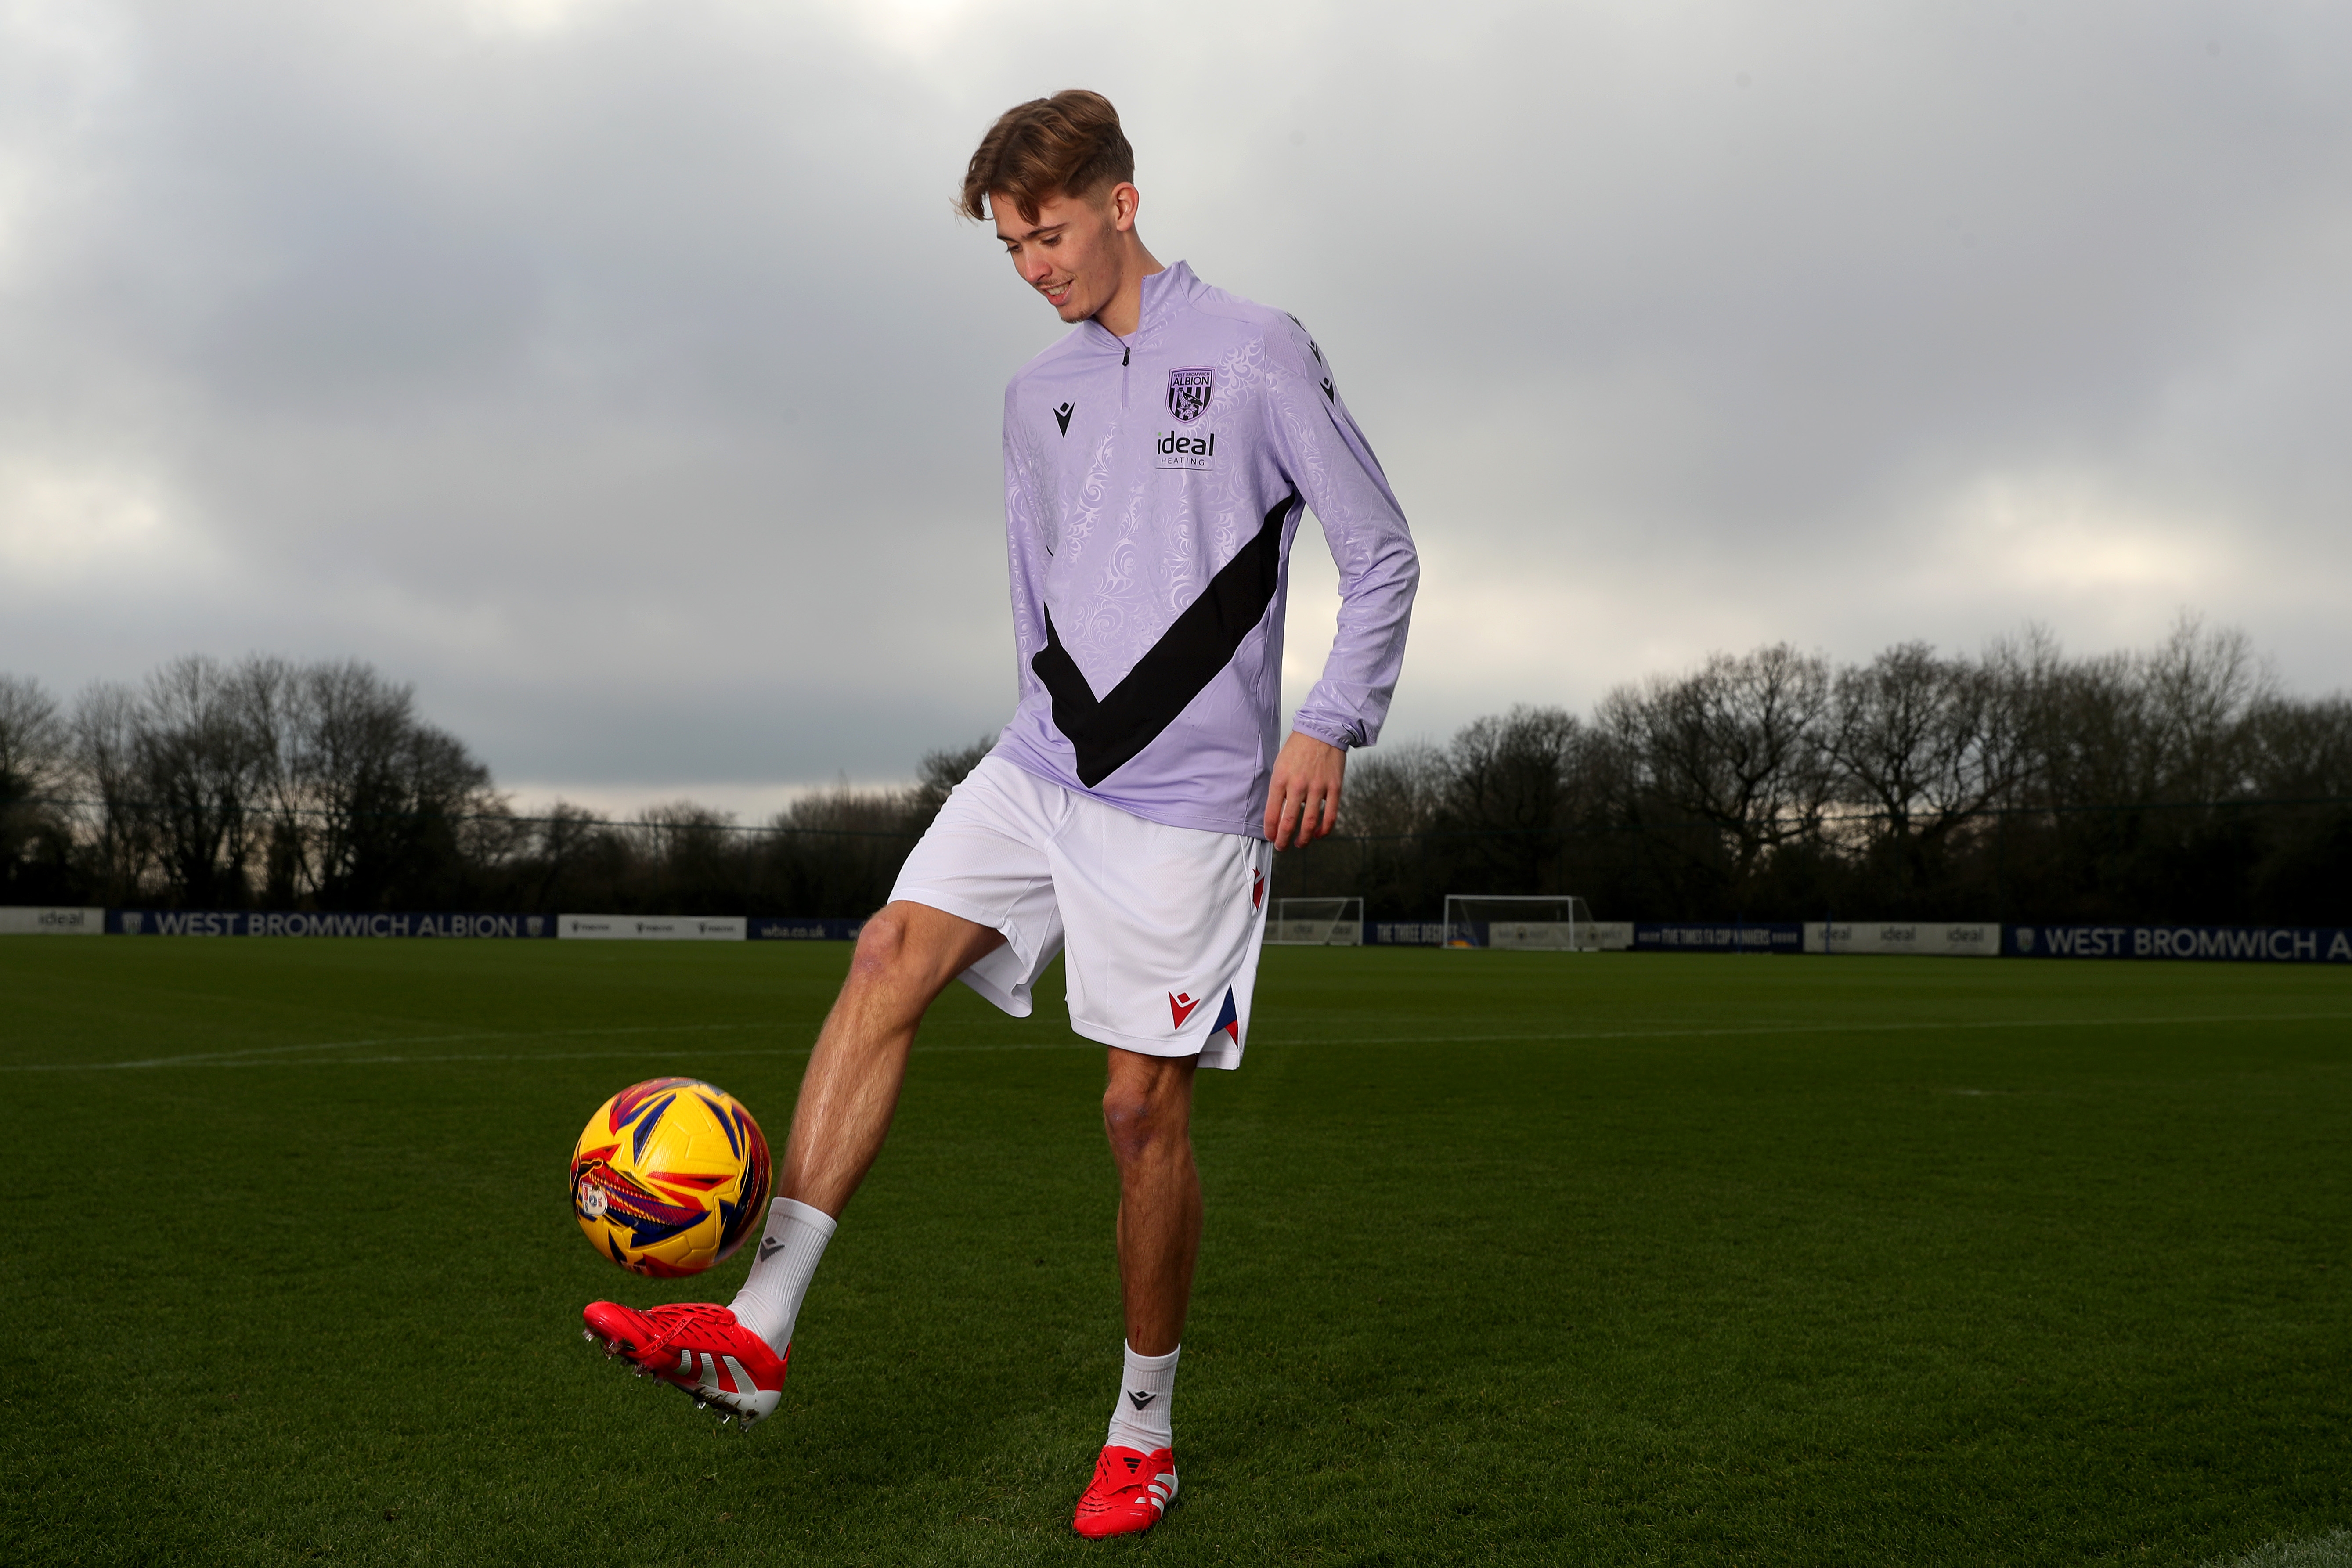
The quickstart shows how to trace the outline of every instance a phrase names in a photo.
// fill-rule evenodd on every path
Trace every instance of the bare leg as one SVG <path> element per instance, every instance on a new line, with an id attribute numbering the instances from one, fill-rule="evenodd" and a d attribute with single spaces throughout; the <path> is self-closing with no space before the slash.
<path id="1" fill-rule="evenodd" d="M 870 919 L 860 934 L 847 979 L 820 1033 L 802 1083 L 777 1192 L 837 1218 L 877 1157 L 893 1117 L 917 1028 L 928 1006 L 964 968 L 1004 941 L 1001 932 L 927 906 L 894 901 Z"/>
<path id="2" fill-rule="evenodd" d="M 1160 1355 L 1176 1349 L 1181 1338 L 1202 1232 L 1202 1197 L 1188 1130 L 1196 1058 L 1160 1058 L 1114 1047 L 1108 1049 L 1108 1080 L 1104 1101 L 1105 1126 L 1121 1180 L 1118 1242 L 1128 1343 L 1140 1355 Z"/>

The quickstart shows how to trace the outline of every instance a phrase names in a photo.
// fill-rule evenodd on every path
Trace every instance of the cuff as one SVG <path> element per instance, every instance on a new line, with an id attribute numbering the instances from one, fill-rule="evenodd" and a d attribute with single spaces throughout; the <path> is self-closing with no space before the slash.
<path id="1" fill-rule="evenodd" d="M 1354 725 L 1336 724 L 1301 715 L 1295 719 L 1291 726 L 1292 731 L 1343 750 L 1352 749 L 1360 743 L 1358 730 Z"/>

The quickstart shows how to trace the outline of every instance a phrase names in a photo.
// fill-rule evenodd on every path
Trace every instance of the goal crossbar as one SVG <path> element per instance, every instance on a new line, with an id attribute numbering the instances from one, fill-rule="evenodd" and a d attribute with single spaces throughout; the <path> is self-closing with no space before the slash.
<path id="1" fill-rule="evenodd" d="M 1581 897 L 1573 895 L 1446 895 L 1444 911 L 1444 942 L 1447 947 L 1568 951 L 1591 951 L 1599 946 L 1590 907 Z"/>
<path id="2" fill-rule="evenodd" d="M 1277 899 L 1268 919 L 1265 942 L 1279 945 L 1361 945 L 1364 903 L 1360 897 L 1297 897 Z"/>

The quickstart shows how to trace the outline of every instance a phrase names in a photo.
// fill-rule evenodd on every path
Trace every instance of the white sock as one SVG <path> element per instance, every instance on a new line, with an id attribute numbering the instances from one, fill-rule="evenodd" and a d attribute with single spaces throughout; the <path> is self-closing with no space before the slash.
<path id="1" fill-rule="evenodd" d="M 804 1295 L 837 1222 L 818 1208 L 781 1196 L 772 1202 L 765 1231 L 744 1286 L 730 1305 L 739 1322 L 761 1337 L 780 1355 L 788 1346 Z"/>
<path id="2" fill-rule="evenodd" d="M 1171 1405 L 1172 1389 L 1181 1347 L 1159 1356 L 1139 1356 L 1130 1345 L 1126 1347 L 1123 1380 L 1108 1428 L 1108 1444 L 1136 1448 L 1147 1453 L 1172 1447 Z"/>

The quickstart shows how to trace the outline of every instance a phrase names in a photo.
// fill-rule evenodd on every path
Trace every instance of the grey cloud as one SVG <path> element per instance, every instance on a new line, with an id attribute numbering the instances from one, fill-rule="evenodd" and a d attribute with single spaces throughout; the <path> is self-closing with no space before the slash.
<path id="1" fill-rule="evenodd" d="M 370 658 L 510 776 L 622 784 L 888 776 L 1001 719 L 1011 688 L 994 455 L 1003 377 L 1060 331 L 947 204 L 971 139 L 1005 103 L 1080 81 L 1113 95 L 1139 147 L 1147 237 L 1217 282 L 1297 311 L 1323 338 L 1424 540 L 1431 569 L 1392 734 L 1433 733 L 1515 700 L 1590 701 L 1613 682 L 1722 647 L 1785 637 L 1851 658 L 1911 635 L 1967 646 L 2037 616 L 2082 647 L 2153 636 L 2184 601 L 2248 626 L 2304 687 L 2342 684 L 2352 563 L 2345 516 L 2347 19 L 2328 8 L 2175 6 L 1189 7 L 1181 41 L 1157 16 L 968 6 L 587 5 L 540 31 L 484 28 L 480 5 L 152 3 L 20 7 L 0 27 L 0 166 L 27 171 L 0 231 L 0 663 L 68 687 L 194 648 Z M 1291 672 L 1312 679 L 1319 571 L 1305 563 Z M 28 531 L 70 526 L 154 565 L 26 544 Z"/>

